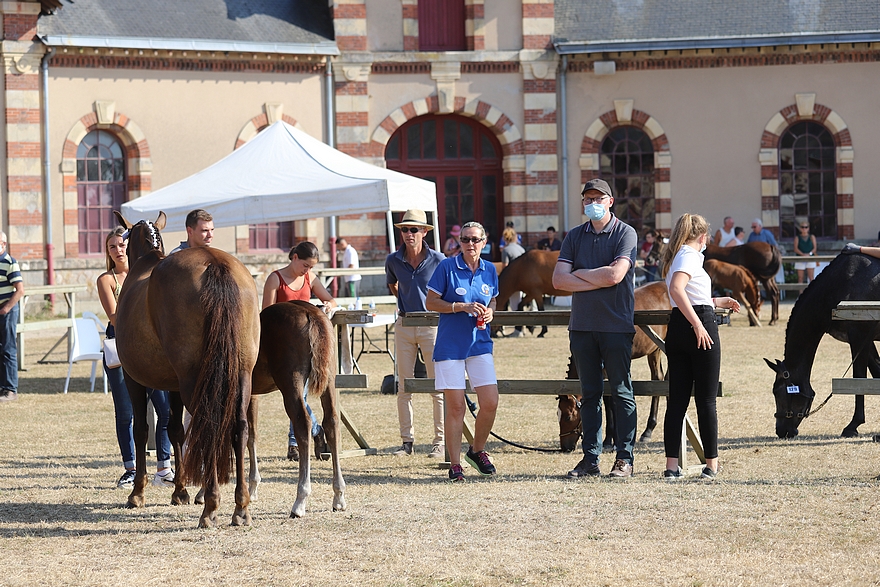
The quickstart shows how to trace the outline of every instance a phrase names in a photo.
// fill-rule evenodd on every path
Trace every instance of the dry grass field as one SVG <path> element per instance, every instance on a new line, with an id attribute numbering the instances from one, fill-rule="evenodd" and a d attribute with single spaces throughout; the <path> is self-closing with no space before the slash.
<path id="1" fill-rule="evenodd" d="M 563 474 L 581 458 L 576 454 L 526 452 L 493 441 L 488 445 L 499 472 L 497 478 L 482 481 L 467 467 L 468 483 L 453 485 L 428 457 L 430 408 L 427 396 L 416 398 L 417 454 L 408 459 L 389 455 L 399 443 L 395 398 L 377 393 L 382 376 L 392 371 L 388 356 L 366 355 L 360 363 L 369 376 L 372 390 L 342 393 L 342 404 L 379 455 L 343 460 L 348 511 L 331 512 L 330 464 L 321 462 L 313 467 L 313 493 L 305 519 L 288 519 L 295 492 L 295 465 L 285 459 L 287 425 L 278 393 L 261 399 L 260 450 L 263 481 L 250 528 L 228 527 L 233 507 L 231 486 L 225 487 L 220 512 L 223 528 L 205 531 L 196 528 L 200 506 L 170 506 L 170 490 L 148 487 L 146 509 L 125 510 L 126 492 L 112 488 L 122 469 L 115 440 L 111 397 L 88 392 L 88 363 L 75 366 L 70 395 L 61 395 L 67 364 L 37 365 L 35 360 L 55 341 L 29 337 L 28 371 L 22 374 L 20 401 L 0 406 L 0 547 L 7 562 L 0 576 L 0 585 L 451 585 L 706 585 L 880 585 L 880 556 L 877 544 L 880 445 L 869 439 L 880 430 L 880 398 L 867 399 L 867 421 L 859 439 L 838 438 L 852 413 L 852 397 L 836 397 L 802 425 L 799 438 L 783 442 L 773 434 L 772 374 L 761 358 L 782 358 L 784 328 L 791 306 L 783 304 L 780 326 L 750 329 L 742 316 L 722 330 L 724 397 L 719 399 L 722 471 L 716 483 L 690 479 L 675 485 L 663 482 L 662 422 L 651 442 L 637 446 L 634 478 L 622 482 L 605 479 L 570 481 Z M 495 353 L 500 378 L 558 378 L 563 376 L 569 348 L 565 328 L 552 328 L 546 338 L 499 340 Z M 520 443 L 556 447 L 555 400 L 545 396 L 502 396 L 495 431 Z M 843 376 L 849 362 L 848 347 L 825 337 L 812 372 L 818 403 L 830 392 L 830 378 Z M 633 365 L 634 378 L 647 378 L 647 364 L 643 359 Z M 648 403 L 639 399 L 640 423 L 644 424 Z M 344 449 L 356 447 L 345 432 Z M 612 456 L 605 455 L 602 469 L 610 468 Z"/>

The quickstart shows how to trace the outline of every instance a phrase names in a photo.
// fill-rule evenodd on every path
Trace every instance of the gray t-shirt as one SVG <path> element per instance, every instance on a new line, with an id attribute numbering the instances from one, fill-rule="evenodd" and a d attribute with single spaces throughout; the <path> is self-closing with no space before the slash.
<path id="1" fill-rule="evenodd" d="M 634 333 L 634 270 L 638 239 L 635 230 L 612 215 L 611 220 L 599 234 L 594 231 L 590 221 L 569 231 L 563 242 L 558 262 L 571 264 L 573 270 L 597 268 L 610 265 L 614 260 L 621 258 L 629 259 L 630 266 L 626 276 L 616 285 L 591 291 L 573 293 L 569 330 L 584 331 Z"/>
<path id="2" fill-rule="evenodd" d="M 525 249 L 518 243 L 514 242 L 506 245 L 502 250 L 502 262 L 508 263 L 513 260 L 525 253 Z"/>

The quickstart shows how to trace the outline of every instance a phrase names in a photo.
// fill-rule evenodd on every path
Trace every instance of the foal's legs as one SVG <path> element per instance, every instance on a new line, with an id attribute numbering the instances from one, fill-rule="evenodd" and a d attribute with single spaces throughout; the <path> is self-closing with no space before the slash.
<path id="1" fill-rule="evenodd" d="M 333 479 L 332 485 L 334 493 L 333 506 L 333 511 L 345 511 L 347 506 L 344 495 L 345 483 L 342 475 L 339 452 L 341 439 L 340 434 L 340 420 L 337 407 L 337 393 L 335 387 L 331 385 L 324 392 L 321 397 L 323 412 L 323 426 L 332 457 Z"/>
<path id="2" fill-rule="evenodd" d="M 128 498 L 126 506 L 130 508 L 145 507 L 145 488 L 147 484 L 146 463 L 146 447 L 148 438 L 147 413 L 147 399 L 146 388 L 125 374 L 125 379 L 132 405 L 133 415 L 133 434 L 135 445 L 136 474 L 132 491 Z"/>
<path id="3" fill-rule="evenodd" d="M 252 395 L 247 414 L 248 420 L 248 438 L 247 445 L 249 457 L 249 466 L 248 487 L 251 500 L 257 500 L 257 495 L 258 487 L 261 481 L 261 476 L 258 467 L 258 461 L 256 453 L 256 439 L 258 423 L 258 398 Z"/>
<path id="4" fill-rule="evenodd" d="M 244 465 L 244 454 L 245 448 L 248 443 L 248 413 L 250 402 L 252 375 L 250 371 L 243 371 L 239 377 L 239 387 L 241 395 L 237 409 L 237 421 L 234 428 L 232 441 L 236 461 L 235 466 L 236 478 L 235 499 L 236 505 L 231 522 L 233 526 L 251 526 L 251 518 L 248 508 L 250 501 L 248 488 L 245 482 Z"/>
<path id="5" fill-rule="evenodd" d="M 171 406 L 171 410 L 168 428 L 168 436 L 173 448 L 175 464 L 175 487 L 171 501 L 172 505 L 188 505 L 190 502 L 190 498 L 183 480 L 182 472 L 184 432 L 182 421 L 182 416 L 184 409 L 180 394 L 175 392 L 169 392 L 169 398 Z"/>
<path id="6" fill-rule="evenodd" d="M 299 453 L 299 469 L 297 491 L 297 496 L 291 512 L 291 517 L 295 518 L 304 517 L 307 499 L 311 493 L 310 472 L 310 462 L 311 422 L 307 415 L 303 393 L 303 379 L 297 374 L 289 373 L 284 377 L 275 377 L 275 381 L 283 395 L 285 408 L 289 418 L 293 424 L 295 437 L 297 441 Z"/>

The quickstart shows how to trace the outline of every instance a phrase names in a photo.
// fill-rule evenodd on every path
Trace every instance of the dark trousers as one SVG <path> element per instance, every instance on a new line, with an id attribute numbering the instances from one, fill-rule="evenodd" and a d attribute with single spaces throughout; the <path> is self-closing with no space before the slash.
<path id="1" fill-rule="evenodd" d="M 581 414 L 583 433 L 582 447 L 585 457 L 591 463 L 598 464 L 602 449 L 602 397 L 604 389 L 603 366 L 614 397 L 617 452 L 616 458 L 632 464 L 637 422 L 636 408 L 630 374 L 633 333 L 618 333 L 570 331 L 570 350 L 577 366 L 582 393 Z"/>
<path id="2" fill-rule="evenodd" d="M 669 395 L 664 424 L 664 443 L 665 453 L 668 458 L 678 458 L 680 451 L 683 422 L 690 400 L 692 389 L 696 408 L 700 434 L 706 458 L 718 458 L 718 430 L 716 401 L 720 371 L 721 348 L 714 310 L 711 306 L 694 306 L 694 310 L 714 343 L 709 350 L 697 349 L 696 337 L 690 324 L 678 308 L 672 310 L 666 338 L 666 353 L 668 361 Z"/>
<path id="3" fill-rule="evenodd" d="M 3 363 L 0 373 L 0 389 L 17 392 L 19 380 L 18 373 L 17 344 L 16 329 L 19 318 L 20 305 L 16 303 L 7 314 L 0 317 L 0 359 Z"/>

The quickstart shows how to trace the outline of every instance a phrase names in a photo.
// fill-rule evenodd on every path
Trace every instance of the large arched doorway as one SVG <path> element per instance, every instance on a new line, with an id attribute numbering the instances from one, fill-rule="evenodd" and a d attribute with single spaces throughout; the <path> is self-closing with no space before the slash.
<path id="1" fill-rule="evenodd" d="M 810 232 L 818 238 L 838 239 L 837 214 L 837 198 L 836 147 L 832 134 L 822 125 L 813 121 L 800 121 L 788 128 L 781 136 L 779 146 L 779 224 L 781 237 L 791 238 L 796 235 L 795 224 L 805 219 L 810 225 Z"/>
<path id="2" fill-rule="evenodd" d="M 608 182 L 612 187 L 615 201 L 613 211 L 618 218 L 631 225 L 640 235 L 645 228 L 656 228 L 654 188 L 655 179 L 654 152 L 651 140 L 644 131 L 634 126 L 621 126 L 611 130 L 602 142 L 600 153 L 600 177 Z"/>
<path id="3" fill-rule="evenodd" d="M 475 220 L 483 224 L 489 233 L 495 255 L 503 223 L 503 190 L 502 153 L 500 144 L 490 130 L 475 120 L 455 115 L 426 115 L 409 121 L 397 130 L 386 145 L 385 156 L 388 168 L 435 182 L 437 189 L 441 242 L 453 225 Z"/>
<path id="4" fill-rule="evenodd" d="M 99 255 L 104 253 L 104 238 L 118 223 L 113 214 L 114 210 L 118 211 L 126 199 L 127 185 L 125 174 L 126 160 L 124 147 L 113 134 L 103 130 L 94 130 L 85 135 L 77 148 L 76 163 L 78 231 L 79 237 L 79 251 L 81 255 Z"/>

